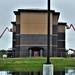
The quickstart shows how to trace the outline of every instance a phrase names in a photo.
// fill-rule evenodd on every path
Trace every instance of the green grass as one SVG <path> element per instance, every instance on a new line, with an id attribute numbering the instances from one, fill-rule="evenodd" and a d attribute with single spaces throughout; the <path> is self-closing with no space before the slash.
<path id="1" fill-rule="evenodd" d="M 46 62 L 46 58 L 9 58 L 5 59 L 1 59 L 0 62 L 0 70 L 4 70 L 15 71 L 42 71 L 43 69 L 43 64 L 47 63 Z M 54 70 L 64 70 L 66 66 L 67 67 L 75 67 L 75 59 L 73 58 L 51 58 L 50 60 L 51 62 L 54 66 Z"/>

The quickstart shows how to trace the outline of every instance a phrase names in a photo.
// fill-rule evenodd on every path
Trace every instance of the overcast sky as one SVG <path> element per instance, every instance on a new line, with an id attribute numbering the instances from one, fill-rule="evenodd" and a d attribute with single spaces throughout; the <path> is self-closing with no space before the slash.
<path id="1" fill-rule="evenodd" d="M 13 27 L 12 26 L 11 21 L 15 21 L 15 16 L 13 12 L 14 11 L 18 9 L 29 9 L 33 8 L 34 10 L 34 8 L 43 9 L 47 9 L 47 0 L 0 0 L 0 35 L 7 26 L 9 29 Z M 73 24 L 75 27 L 75 0 L 51 0 L 51 9 L 56 11 L 59 12 L 60 12 L 59 22 L 67 22 L 68 25 Z M 8 49 L 12 47 L 12 33 L 7 31 L 6 31 L 4 35 L 3 35 L 1 39 L 0 37 L 0 49 Z M 68 30 L 66 30 L 66 49 L 73 48 L 71 49 L 75 49 L 75 33 L 72 28 Z"/>

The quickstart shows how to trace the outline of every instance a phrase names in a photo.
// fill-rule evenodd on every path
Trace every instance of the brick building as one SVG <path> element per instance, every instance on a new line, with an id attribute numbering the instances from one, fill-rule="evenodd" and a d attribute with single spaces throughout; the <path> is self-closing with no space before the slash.
<path id="1" fill-rule="evenodd" d="M 42 57 L 46 57 L 47 55 L 47 17 L 48 13 L 47 15 L 47 10 L 43 10 L 31 9 L 33 10 L 29 9 L 18 9 L 18 11 L 14 11 L 14 13 L 16 16 L 16 20 L 15 22 L 11 22 L 13 26 L 13 54 L 14 52 L 13 56 L 16 57 L 37 57 L 35 56 Z M 61 53 L 63 53 L 62 56 L 65 56 L 65 52 L 64 54 L 65 50 L 65 29 L 66 23 L 60 22 L 58 22 L 59 17 L 60 13 L 58 12 L 53 11 L 55 10 L 50 10 L 50 56 L 61 56 Z"/>

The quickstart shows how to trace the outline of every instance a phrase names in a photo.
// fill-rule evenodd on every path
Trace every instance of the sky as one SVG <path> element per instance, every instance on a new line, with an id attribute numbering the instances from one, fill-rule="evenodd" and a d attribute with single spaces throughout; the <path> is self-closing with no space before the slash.
<path id="1" fill-rule="evenodd" d="M 12 28 L 12 26 L 11 21 L 15 21 L 15 17 L 16 18 L 13 12 L 14 11 L 18 10 L 19 9 L 47 9 L 47 1 L 49 0 L 0 0 L 0 36 L 1 34 L 6 27 L 10 28 L 8 29 Z M 51 0 L 51 4 L 50 2 L 51 6 L 50 4 L 52 10 L 55 10 L 56 12 L 60 12 L 59 22 L 66 22 L 67 24 L 68 25 L 73 24 L 75 27 L 75 0 Z M 4 34 L 0 39 L 0 50 L 3 49 L 7 50 L 11 48 L 12 48 L 12 33 L 7 30 Z M 75 49 L 75 33 L 73 29 L 72 28 L 68 30 L 66 30 L 66 40 L 65 45 L 66 43 L 66 49 L 73 48 L 71 49 Z"/>

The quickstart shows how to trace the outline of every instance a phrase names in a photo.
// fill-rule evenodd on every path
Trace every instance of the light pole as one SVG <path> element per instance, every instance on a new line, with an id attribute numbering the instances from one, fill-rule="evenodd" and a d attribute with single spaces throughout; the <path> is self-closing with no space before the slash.
<path id="1" fill-rule="evenodd" d="M 48 0 L 48 12 L 47 10 L 48 14 L 48 22 L 47 35 L 47 63 L 45 64 L 51 64 L 49 59 L 50 57 L 50 0 Z"/>
<path id="2" fill-rule="evenodd" d="M 51 64 L 49 59 L 50 57 L 50 0 L 48 0 L 48 11 L 47 9 L 48 17 L 48 26 L 47 31 L 48 29 L 47 38 L 47 63 L 43 65 L 43 75 L 53 75 L 53 64 Z"/>

